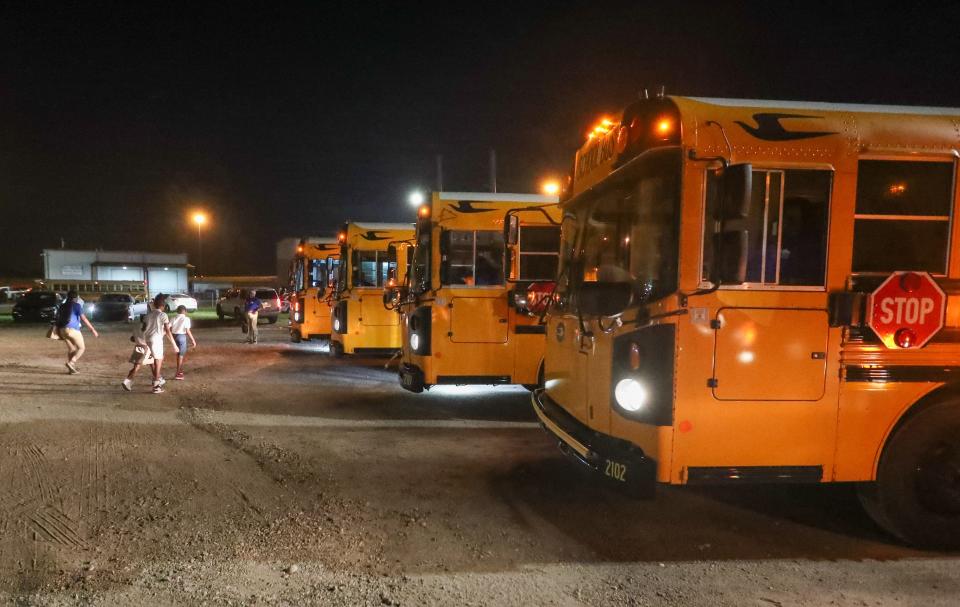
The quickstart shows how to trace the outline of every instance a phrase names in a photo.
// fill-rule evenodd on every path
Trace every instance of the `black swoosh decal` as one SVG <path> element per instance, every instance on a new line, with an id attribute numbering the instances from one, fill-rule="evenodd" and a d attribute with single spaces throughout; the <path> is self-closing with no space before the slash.
<path id="1" fill-rule="evenodd" d="M 361 237 L 367 240 L 385 240 L 390 238 L 390 236 L 379 236 L 378 231 L 372 230 L 360 235 Z"/>
<path id="2" fill-rule="evenodd" d="M 819 116 L 777 113 L 757 113 L 752 116 L 757 125 L 756 127 L 741 121 L 734 121 L 748 133 L 757 138 L 768 141 L 787 141 L 804 139 L 836 134 L 836 132 L 824 131 L 787 131 L 780 123 L 780 119 L 798 118 L 823 119 Z"/>
<path id="3" fill-rule="evenodd" d="M 472 202 L 468 201 L 457 201 L 455 205 L 450 207 L 452 211 L 463 213 L 479 213 L 492 211 L 492 208 L 480 208 L 474 207 Z"/>

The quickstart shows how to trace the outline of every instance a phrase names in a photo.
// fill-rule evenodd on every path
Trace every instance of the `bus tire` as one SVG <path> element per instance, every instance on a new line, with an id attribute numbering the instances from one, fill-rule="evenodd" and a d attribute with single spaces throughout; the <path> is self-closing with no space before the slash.
<path id="1" fill-rule="evenodd" d="M 334 341 L 330 341 L 329 345 L 328 350 L 330 357 L 335 358 L 339 358 L 343 357 L 344 353 L 342 344 Z"/>
<path id="2" fill-rule="evenodd" d="M 291 342 L 294 343 L 301 343 L 302 340 L 301 335 L 299 330 L 292 330 L 290 335 L 291 337 Z"/>
<path id="3" fill-rule="evenodd" d="M 225 316 L 222 309 L 219 305 L 217 305 L 216 312 L 218 319 L 218 320 L 223 321 L 225 317 Z"/>
<path id="4" fill-rule="evenodd" d="M 952 549 L 960 548 L 960 401 L 950 400 L 928 405 L 903 421 L 885 445 L 878 468 L 876 482 L 860 484 L 858 493 L 865 510 L 877 524 L 906 543 L 923 548 Z"/>

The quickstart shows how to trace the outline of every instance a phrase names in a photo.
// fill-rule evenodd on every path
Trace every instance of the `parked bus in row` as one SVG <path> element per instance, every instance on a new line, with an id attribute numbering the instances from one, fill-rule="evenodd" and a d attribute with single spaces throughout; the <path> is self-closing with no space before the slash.
<path id="1" fill-rule="evenodd" d="M 343 225 L 338 237 L 340 247 L 338 273 L 333 300 L 330 353 L 334 357 L 358 353 L 392 355 L 400 349 L 401 338 L 398 315 L 383 308 L 383 294 L 387 287 L 402 283 L 406 273 L 409 249 L 414 235 L 414 224 L 351 222 Z"/>
<path id="2" fill-rule="evenodd" d="M 401 386 L 415 393 L 439 384 L 524 384 L 532 389 L 538 382 L 544 343 L 544 326 L 532 311 L 534 296 L 545 297 L 552 289 L 559 249 L 559 209 L 556 196 L 454 192 L 433 192 L 428 202 L 419 208 L 413 259 L 407 282 L 388 291 L 384 304 L 399 311 L 403 350 L 399 373 Z"/>
<path id="3" fill-rule="evenodd" d="M 905 541 L 922 546 L 960 547 L 960 271 L 957 168 L 960 110 L 670 97 L 636 101 L 618 119 L 601 122 L 576 154 L 571 181 L 561 200 L 563 219 L 558 287 L 548 310 L 544 388 L 533 393 L 534 411 L 565 453 L 620 486 L 648 495 L 656 484 L 856 482 L 865 508 L 883 528 Z"/>
<path id="4" fill-rule="evenodd" d="M 336 238 L 303 240 L 298 244 L 296 253 L 291 263 L 290 286 L 291 295 L 289 307 L 291 341 L 296 343 L 316 338 L 329 339 L 331 332 L 332 295 L 335 289 L 340 247 Z"/>

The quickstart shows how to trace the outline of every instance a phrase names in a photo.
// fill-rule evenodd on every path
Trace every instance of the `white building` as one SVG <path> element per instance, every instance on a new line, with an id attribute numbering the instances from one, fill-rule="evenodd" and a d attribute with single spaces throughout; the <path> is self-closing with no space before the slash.
<path id="1" fill-rule="evenodd" d="M 188 292 L 188 272 L 187 253 L 170 254 L 122 251 L 85 251 L 58 249 L 45 249 L 43 253 L 44 271 L 44 281 L 50 283 L 58 281 L 145 281 L 148 294 L 152 297 L 159 293 Z"/>

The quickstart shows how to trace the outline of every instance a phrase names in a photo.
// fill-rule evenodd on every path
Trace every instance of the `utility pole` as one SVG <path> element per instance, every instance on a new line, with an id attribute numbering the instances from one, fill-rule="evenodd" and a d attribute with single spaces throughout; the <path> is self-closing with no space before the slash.
<path id="1" fill-rule="evenodd" d="M 442 154 L 436 154 L 436 177 L 437 181 L 436 185 L 438 193 L 443 191 L 443 158 Z"/>
<path id="2" fill-rule="evenodd" d="M 497 191 L 496 161 L 496 152 L 492 147 L 489 154 L 490 172 L 490 189 L 491 193 L 496 193 Z"/>

